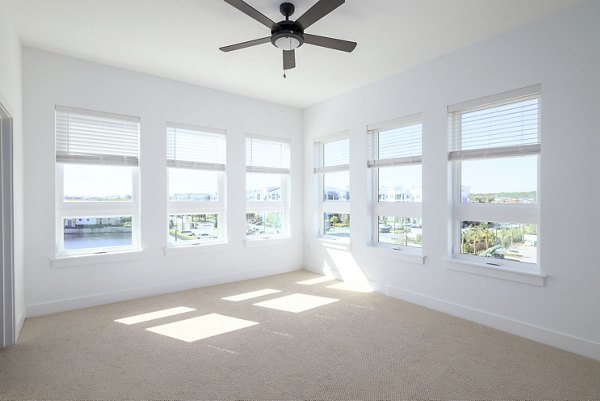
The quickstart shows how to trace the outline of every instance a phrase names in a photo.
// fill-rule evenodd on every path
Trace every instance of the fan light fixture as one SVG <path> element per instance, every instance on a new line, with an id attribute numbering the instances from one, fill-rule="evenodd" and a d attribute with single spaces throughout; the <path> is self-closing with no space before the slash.
<path id="1" fill-rule="evenodd" d="M 285 70 L 295 68 L 295 50 L 304 44 L 313 45 L 352 53 L 357 44 L 354 42 L 316 35 L 306 34 L 304 30 L 343 4 L 346 0 L 319 0 L 301 16 L 293 22 L 289 17 L 294 14 L 295 7 L 292 3 L 286 2 L 280 4 L 280 11 L 286 20 L 275 22 L 249 5 L 243 0 L 223 0 L 227 3 L 269 28 L 271 32 L 270 36 L 265 37 L 231 45 L 219 48 L 222 52 L 227 52 L 242 49 L 270 42 L 283 53 L 283 66 L 285 78 Z"/>
<path id="2" fill-rule="evenodd" d="M 301 44 L 301 42 L 297 39 L 293 37 L 289 37 L 285 36 L 287 37 L 281 37 L 277 39 L 274 41 L 274 45 L 278 48 L 282 50 L 288 50 L 286 51 L 292 50 L 298 48 Z"/>

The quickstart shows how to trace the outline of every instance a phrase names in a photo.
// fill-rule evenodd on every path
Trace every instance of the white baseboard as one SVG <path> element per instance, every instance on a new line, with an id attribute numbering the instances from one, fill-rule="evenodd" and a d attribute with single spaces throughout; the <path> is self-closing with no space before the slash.
<path id="1" fill-rule="evenodd" d="M 232 272 L 225 274 L 200 277 L 196 279 L 135 288 L 125 289 L 81 297 L 59 300 L 43 303 L 28 305 L 26 312 L 27 317 L 41 316 L 71 310 L 79 309 L 134 299 L 182 291 L 214 285 L 222 284 L 269 276 L 284 273 L 301 270 L 303 265 L 289 265 L 291 266 L 265 268 Z"/>
<path id="2" fill-rule="evenodd" d="M 419 305 L 503 331 L 558 348 L 594 359 L 600 360 L 600 343 L 553 330 L 510 318 L 454 303 L 420 293 L 388 285 L 385 292 L 386 295 Z"/>

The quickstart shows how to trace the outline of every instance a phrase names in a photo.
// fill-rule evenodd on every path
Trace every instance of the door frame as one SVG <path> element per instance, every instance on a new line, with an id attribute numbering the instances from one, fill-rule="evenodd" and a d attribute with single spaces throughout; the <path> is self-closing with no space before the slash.
<path id="1" fill-rule="evenodd" d="M 7 347 L 15 344 L 16 340 L 15 307 L 14 262 L 14 232 L 13 187 L 13 117 L 0 102 L 0 231 L 0 313 L 0 347 Z"/>

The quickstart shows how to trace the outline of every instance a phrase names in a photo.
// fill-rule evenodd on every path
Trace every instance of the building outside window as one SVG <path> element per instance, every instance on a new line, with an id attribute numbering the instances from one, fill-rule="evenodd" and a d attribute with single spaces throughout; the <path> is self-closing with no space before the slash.
<path id="1" fill-rule="evenodd" d="M 421 209 L 422 195 L 422 126 L 420 116 L 413 116 L 406 118 L 368 126 L 371 156 L 367 166 L 371 168 L 373 187 L 373 244 L 381 246 L 386 246 L 401 250 L 419 251 L 422 246 L 422 213 Z"/>
<path id="2" fill-rule="evenodd" d="M 226 242 L 225 184 L 226 140 L 225 132 L 221 130 L 204 128 L 180 124 L 170 123 L 167 126 L 168 207 L 168 246 L 194 245 Z"/>
<path id="3" fill-rule="evenodd" d="M 453 257 L 486 263 L 500 268 L 507 267 L 538 272 L 539 236 L 539 161 L 541 149 L 540 138 L 540 86 L 536 86 L 449 107 L 452 125 L 452 131 L 449 155 L 453 173 Z"/>
<path id="4" fill-rule="evenodd" d="M 349 138 L 346 134 L 327 137 L 317 140 L 315 144 L 317 157 L 316 164 L 314 171 L 319 180 L 320 206 L 320 236 L 325 238 L 338 239 L 349 241 L 350 233 L 350 210 L 349 206 L 350 196 L 349 153 Z"/>
<path id="5" fill-rule="evenodd" d="M 268 239 L 285 237 L 289 236 L 290 148 L 290 143 L 288 139 L 254 135 L 246 135 L 246 238 L 251 239 Z"/>
<path id="6" fill-rule="evenodd" d="M 56 148 L 56 253 L 58 257 L 115 252 L 140 249 L 139 195 L 139 118 L 59 106 L 55 110 Z"/>

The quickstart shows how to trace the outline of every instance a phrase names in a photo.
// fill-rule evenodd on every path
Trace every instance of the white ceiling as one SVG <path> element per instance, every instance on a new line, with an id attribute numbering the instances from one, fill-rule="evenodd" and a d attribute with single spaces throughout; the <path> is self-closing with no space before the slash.
<path id="1" fill-rule="evenodd" d="M 455 50 L 553 13 L 579 2 L 581 0 L 350 0 L 307 29 L 307 33 L 333 37 L 359 42 L 353 54 L 306 45 L 296 51 L 296 68 L 289 71 L 287 79 L 282 78 L 282 53 L 269 43 L 229 53 L 219 52 L 218 47 L 270 35 L 267 28 L 221 0 L 8 0 L 23 44 L 67 55 L 292 106 L 303 108 L 407 69 Z M 251 5 L 275 21 L 283 19 L 278 10 L 281 0 L 245 0 Z M 314 4 L 316 0 L 291 0 L 296 6 L 295 19 Z"/>

